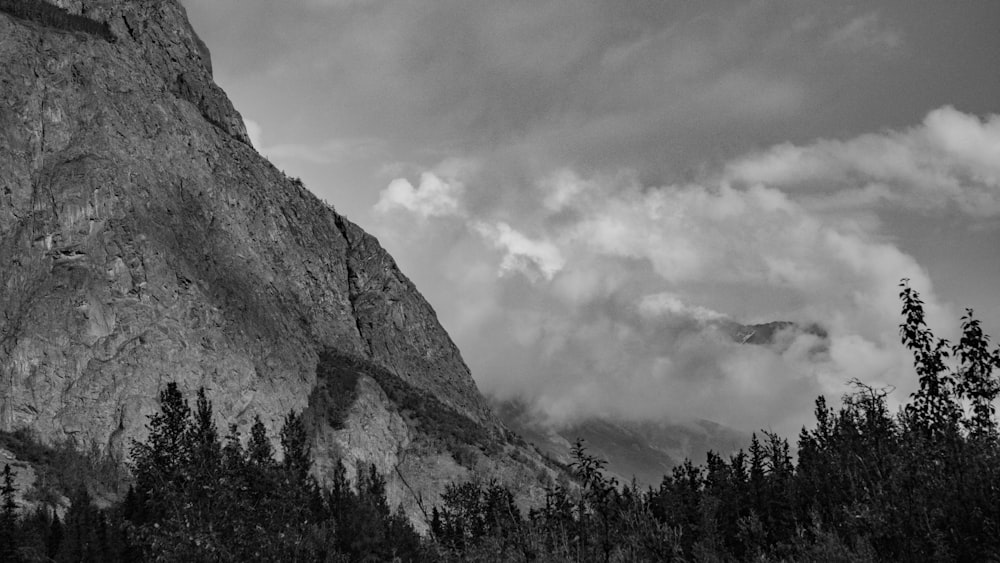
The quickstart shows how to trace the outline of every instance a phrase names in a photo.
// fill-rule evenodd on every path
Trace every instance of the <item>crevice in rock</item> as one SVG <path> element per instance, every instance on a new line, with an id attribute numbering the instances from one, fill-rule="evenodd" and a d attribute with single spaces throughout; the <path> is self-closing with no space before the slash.
<path id="1" fill-rule="evenodd" d="M 368 357 L 373 360 L 375 358 L 371 340 L 367 337 L 360 318 L 359 318 L 357 305 L 358 293 L 356 288 L 357 284 L 357 277 L 352 265 L 352 255 L 354 248 L 346 226 L 343 222 L 342 216 L 334 212 L 334 221 L 337 228 L 347 245 L 344 261 L 347 273 L 348 300 L 351 306 L 351 316 L 354 320 L 356 329 L 361 340 L 365 347 Z"/>
<path id="2" fill-rule="evenodd" d="M 407 449 L 402 447 L 398 455 L 399 461 L 393 468 L 395 472 L 414 500 L 423 515 L 425 523 L 429 526 L 432 520 L 423 503 L 422 494 L 414 490 L 407 481 L 400 469 L 400 466 L 406 461 Z"/>

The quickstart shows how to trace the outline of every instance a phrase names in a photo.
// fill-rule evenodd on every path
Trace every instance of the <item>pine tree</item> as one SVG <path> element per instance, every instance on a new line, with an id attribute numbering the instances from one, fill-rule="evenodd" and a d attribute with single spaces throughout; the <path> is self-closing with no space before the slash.
<path id="1" fill-rule="evenodd" d="M 176 384 L 172 381 L 160 394 L 161 412 L 150 416 L 149 435 L 145 444 L 133 440 L 132 458 L 136 497 L 142 504 L 147 517 L 156 519 L 181 509 L 177 493 L 188 485 L 191 477 L 186 471 L 190 464 L 192 449 L 188 434 L 190 410 Z"/>
<path id="2" fill-rule="evenodd" d="M 64 535 L 62 523 L 58 515 L 53 512 L 50 528 L 46 543 L 46 552 L 48 557 L 54 560 L 57 556 L 62 545 Z"/>
<path id="3" fill-rule="evenodd" d="M 284 456 L 283 461 L 283 466 L 297 483 L 304 484 L 308 481 L 311 462 L 311 454 L 306 429 L 302 417 L 291 411 L 286 417 L 284 424 L 280 432 L 280 439 Z"/>
<path id="4" fill-rule="evenodd" d="M 57 561 L 74 562 L 96 562 L 105 560 L 101 557 L 98 536 L 98 519 L 100 515 L 92 505 L 92 499 L 86 487 L 81 483 L 75 489 L 70 499 L 71 503 L 70 507 L 66 514 L 66 519 L 64 529 L 64 537 L 57 556 Z"/>
<path id="5" fill-rule="evenodd" d="M 200 477 L 215 475 L 221 463 L 221 452 L 218 435 L 214 421 L 212 404 L 207 400 L 204 388 L 200 388 L 197 394 L 196 405 L 192 430 L 193 456 L 198 461 Z"/>
<path id="6" fill-rule="evenodd" d="M 247 452 L 248 458 L 251 464 L 258 467 L 269 467 L 274 463 L 273 456 L 273 448 L 269 439 L 265 428 L 259 416 L 255 416 L 254 423 L 251 428 L 250 440 L 247 446 Z"/>
<path id="7" fill-rule="evenodd" d="M 17 549 L 18 545 L 16 502 L 14 496 L 16 492 L 13 473 L 9 464 L 5 464 L 3 471 L 3 484 L 0 490 L 0 497 L 2 497 L 2 507 L 0 507 L 0 561 L 18 561 Z"/>

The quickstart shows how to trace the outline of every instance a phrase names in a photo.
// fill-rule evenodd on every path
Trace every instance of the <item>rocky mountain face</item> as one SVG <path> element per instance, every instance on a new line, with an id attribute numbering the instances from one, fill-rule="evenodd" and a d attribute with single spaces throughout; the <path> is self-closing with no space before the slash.
<path id="1" fill-rule="evenodd" d="M 745 325 L 731 320 L 712 321 L 713 326 L 732 340 L 740 344 L 766 346 L 781 351 L 785 350 L 794 338 L 803 335 L 809 335 L 817 339 L 816 351 L 825 351 L 829 345 L 827 332 L 823 327 L 814 324 L 804 325 L 786 321 L 776 321 L 765 323 Z"/>
<path id="2" fill-rule="evenodd" d="M 511 482 L 534 483 L 546 472 L 537 455 L 509 443 L 506 430 L 477 389 L 463 360 L 432 309 L 377 241 L 262 158 L 250 145 L 240 115 L 213 80 L 210 58 L 177 0 L 61 0 L 56 4 L 108 26 L 110 38 L 0 13 L 0 193 L 0 429 L 29 427 L 46 442 L 72 438 L 81 444 L 94 443 L 123 459 L 131 438 L 144 436 L 147 416 L 158 409 L 158 391 L 170 380 L 191 394 L 203 385 L 220 418 L 246 429 L 257 414 L 274 437 L 286 412 L 311 409 L 318 356 L 327 348 L 362 359 L 481 428 L 496 447 L 458 462 L 359 367 L 355 401 L 337 426 L 313 415 L 318 475 L 339 458 L 375 463 L 390 477 L 389 490 L 417 518 L 421 502 L 432 502 L 445 480 L 467 476 L 473 467 Z"/>

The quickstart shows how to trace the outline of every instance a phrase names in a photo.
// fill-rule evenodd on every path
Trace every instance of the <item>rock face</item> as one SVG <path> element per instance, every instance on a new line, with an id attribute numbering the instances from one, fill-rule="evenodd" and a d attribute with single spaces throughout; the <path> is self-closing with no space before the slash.
<path id="1" fill-rule="evenodd" d="M 108 24 L 115 41 L 0 15 L 0 185 L 0 429 L 30 427 L 47 441 L 73 437 L 83 444 L 94 442 L 118 456 L 127 452 L 128 438 L 144 436 L 147 416 L 158 408 L 158 392 L 167 381 L 175 381 L 190 394 L 203 385 L 220 418 L 246 427 L 259 414 L 273 436 L 288 410 L 304 410 L 315 382 L 318 351 L 331 348 L 364 357 L 477 423 L 502 442 L 505 429 L 479 393 L 455 345 L 437 321 L 435 313 L 376 240 L 272 166 L 250 146 L 240 115 L 212 80 L 210 58 L 177 0 L 60 0 L 67 10 Z M 324 439 L 387 466 L 420 441 L 400 431 L 399 420 L 380 420 L 378 431 L 394 438 L 364 440 L 366 414 L 392 411 L 376 408 L 377 384 L 362 379 L 355 423 L 338 436 L 317 434 L 318 468 L 331 460 Z"/>

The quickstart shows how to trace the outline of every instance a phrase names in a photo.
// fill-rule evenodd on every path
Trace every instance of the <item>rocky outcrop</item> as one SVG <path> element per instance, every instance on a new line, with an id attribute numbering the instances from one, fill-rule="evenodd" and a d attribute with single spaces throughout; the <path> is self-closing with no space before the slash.
<path id="1" fill-rule="evenodd" d="M 108 24 L 115 41 L 51 29 L 0 14 L 0 187 L 0 395 L 0 428 L 30 427 L 48 442 L 70 437 L 124 456 L 129 438 L 144 436 L 147 416 L 156 410 L 158 391 L 170 380 L 190 392 L 204 385 L 219 417 L 245 427 L 259 414 L 274 436 L 286 412 L 305 409 L 314 384 L 318 351 L 329 347 L 366 358 L 485 428 L 502 443 L 505 430 L 478 391 L 463 360 L 431 308 L 376 240 L 275 168 L 249 145 L 240 115 L 211 78 L 211 60 L 176 0 L 61 0 L 66 9 Z M 367 444 L 368 457 L 391 465 L 391 450 L 415 448 L 403 432 L 392 441 Z M 358 412 L 376 411 L 378 393 L 366 382 Z M 318 446 L 331 439 L 351 451 L 351 432 L 365 432 L 363 424 L 338 437 L 318 437 Z M 398 420 L 380 430 L 395 436 Z M 335 455 L 316 447 L 319 459 Z"/>
<path id="2" fill-rule="evenodd" d="M 36 471 L 30 464 L 18 459 L 13 453 L 6 449 L 0 447 L 0 471 L 9 465 L 12 476 L 12 484 L 14 487 L 14 500 L 18 510 L 24 512 L 32 505 L 31 500 L 25 498 L 27 492 L 34 486 L 37 479 Z"/>

